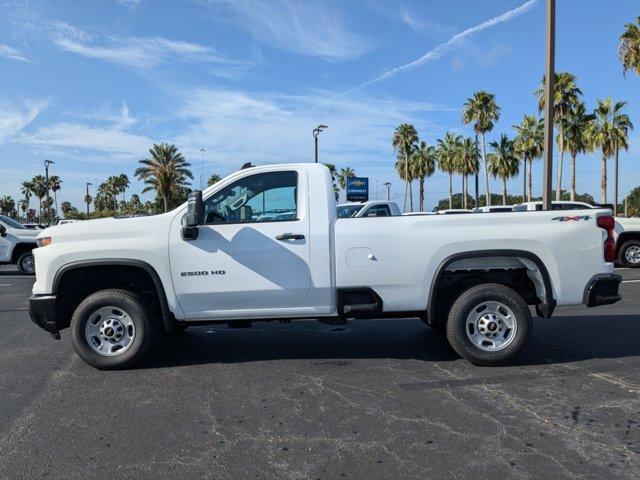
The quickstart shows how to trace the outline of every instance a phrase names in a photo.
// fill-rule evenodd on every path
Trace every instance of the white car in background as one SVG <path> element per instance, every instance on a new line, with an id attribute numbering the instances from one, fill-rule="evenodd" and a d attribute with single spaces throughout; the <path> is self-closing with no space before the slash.
<path id="1" fill-rule="evenodd" d="M 616 256 L 618 263 L 626 267 L 633 268 L 640 268 L 640 218 L 635 218 L 615 217 L 614 237 L 616 244 Z M 552 204 L 552 210 L 576 210 L 610 208 L 610 206 L 598 205 L 591 205 L 585 202 L 567 201 L 554 201 Z M 541 211 L 543 206 L 541 201 L 520 204 L 513 207 L 514 211 Z"/>
<path id="2" fill-rule="evenodd" d="M 440 215 L 463 214 L 468 214 L 473 213 L 473 211 L 468 209 L 447 209 L 443 210 L 439 210 L 435 212 Z"/>
<path id="3" fill-rule="evenodd" d="M 16 264 L 21 274 L 35 274 L 35 265 L 32 250 L 37 247 L 37 236 L 44 230 L 38 229 L 28 229 L 18 222 L 5 215 L 0 215 L 0 264 Z"/>
<path id="4" fill-rule="evenodd" d="M 510 205 L 499 205 L 497 206 L 489 206 L 477 207 L 473 209 L 473 213 L 495 213 L 512 212 L 514 207 Z"/>
<path id="5" fill-rule="evenodd" d="M 397 203 L 389 201 L 367 201 L 369 202 L 355 203 L 348 203 L 337 205 L 337 217 L 340 218 L 380 217 L 387 216 L 400 216 L 401 212 Z"/>

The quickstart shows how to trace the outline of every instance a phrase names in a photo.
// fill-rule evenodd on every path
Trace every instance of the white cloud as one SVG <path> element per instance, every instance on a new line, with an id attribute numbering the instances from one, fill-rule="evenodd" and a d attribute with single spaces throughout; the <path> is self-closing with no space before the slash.
<path id="1" fill-rule="evenodd" d="M 242 63 L 230 60 L 221 55 L 213 49 L 204 45 L 161 37 L 105 36 L 98 37 L 87 33 L 71 25 L 61 22 L 55 22 L 52 31 L 53 42 L 60 49 L 83 56 L 120 64 L 131 67 L 147 69 L 159 66 L 160 64 L 177 61 L 236 65 Z"/>
<path id="2" fill-rule="evenodd" d="M 3 44 L 0 44 L 0 57 L 3 57 L 14 60 L 26 62 L 30 62 L 30 60 L 23 55 L 19 50 Z"/>
<path id="3" fill-rule="evenodd" d="M 343 60 L 357 57 L 370 49 L 370 43 L 362 36 L 349 30 L 340 13 L 326 1 L 309 3 L 295 0 L 273 0 L 269 1 L 251 0 L 210 0 L 213 5 L 225 4 L 235 13 L 238 25 L 242 28 L 247 29 L 254 38 L 261 42 L 286 51 L 334 60 Z"/>
<path id="4" fill-rule="evenodd" d="M 334 100 L 339 97 L 349 94 L 373 84 L 387 80 L 403 72 L 408 71 L 440 58 L 444 55 L 457 48 L 466 40 L 472 37 L 477 33 L 500 24 L 511 21 L 529 11 L 539 0 L 528 0 L 520 6 L 465 30 L 453 36 L 448 40 L 438 45 L 414 61 L 393 68 L 355 87 L 325 101 L 325 103 Z"/>
<path id="5" fill-rule="evenodd" d="M 47 107 L 49 102 L 46 100 L 29 100 L 19 107 L 7 104 L 0 104 L 0 143 L 14 136 L 20 132 L 28 125 Z"/>
<path id="6" fill-rule="evenodd" d="M 452 29 L 441 25 L 435 22 L 423 18 L 414 11 L 409 9 L 406 5 L 402 5 L 399 10 L 399 15 L 402 21 L 415 31 L 418 32 L 426 32 L 435 36 L 439 36 L 452 33 Z"/>
<path id="7" fill-rule="evenodd" d="M 141 2 L 141 0 L 115 0 L 115 3 L 124 6 L 132 8 L 138 7 Z"/>

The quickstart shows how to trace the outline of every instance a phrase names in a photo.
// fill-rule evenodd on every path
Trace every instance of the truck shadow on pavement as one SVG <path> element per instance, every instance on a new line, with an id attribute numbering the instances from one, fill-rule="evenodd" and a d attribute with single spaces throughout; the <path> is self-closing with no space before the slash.
<path id="1" fill-rule="evenodd" d="M 176 366 L 221 363 L 239 363 L 293 359 L 308 360 L 399 359 L 412 359 L 433 362 L 452 362 L 460 359 L 449 346 L 443 334 L 427 327 L 419 319 L 393 319 L 389 320 L 355 320 L 344 326 L 331 326 L 312 321 L 293 322 L 289 325 L 271 324 L 258 324 L 252 329 L 229 329 L 225 326 L 210 326 L 192 327 L 184 332 L 166 338 L 151 358 L 139 368 L 161 368 Z M 577 362 L 592 359 L 631 357 L 640 356 L 640 315 L 609 315 L 605 316 L 563 316 L 553 320 L 534 320 L 534 337 L 526 347 L 517 365 L 541 365 Z"/>

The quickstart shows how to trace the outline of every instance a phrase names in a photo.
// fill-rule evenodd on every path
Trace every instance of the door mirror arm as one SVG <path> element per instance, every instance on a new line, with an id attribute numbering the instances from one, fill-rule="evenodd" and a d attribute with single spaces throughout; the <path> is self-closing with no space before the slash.
<path id="1" fill-rule="evenodd" d="M 199 231 L 199 226 L 203 224 L 204 210 L 202 194 L 201 190 L 195 190 L 189 193 L 187 211 L 185 219 L 185 223 L 182 228 L 181 235 L 184 240 L 193 240 L 197 239 Z"/>

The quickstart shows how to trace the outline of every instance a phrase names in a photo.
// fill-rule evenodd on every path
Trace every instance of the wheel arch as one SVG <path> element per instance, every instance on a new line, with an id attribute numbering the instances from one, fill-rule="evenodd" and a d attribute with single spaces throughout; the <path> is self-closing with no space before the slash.
<path id="1" fill-rule="evenodd" d="M 24 253 L 31 251 L 37 247 L 37 243 L 25 242 L 19 242 L 14 245 L 11 256 L 11 263 L 15 264 L 20 256 Z"/>
<path id="2" fill-rule="evenodd" d="M 468 264 L 463 263 L 476 259 L 480 259 L 484 261 L 492 259 L 509 258 L 522 261 L 523 266 L 527 269 L 527 273 L 535 287 L 540 303 L 536 304 L 536 313 L 543 318 L 550 318 L 557 303 L 553 296 L 552 284 L 548 270 L 540 258 L 534 253 L 522 250 L 502 249 L 493 249 L 491 250 L 480 250 L 455 253 L 445 258 L 437 268 L 429 288 L 426 316 L 429 323 L 436 321 L 433 317 L 436 304 L 436 296 L 448 269 L 457 263 L 460 270 L 468 270 L 470 274 L 490 271 L 501 267 L 496 267 L 483 270 L 486 266 L 474 269 Z"/>
<path id="3" fill-rule="evenodd" d="M 56 273 L 54 277 L 52 289 L 52 294 L 59 294 L 61 290 L 61 283 L 65 276 L 70 274 L 97 268 L 103 269 L 111 267 L 115 269 L 134 269 L 145 274 L 151 281 L 155 289 L 162 319 L 162 325 L 165 331 L 173 331 L 176 324 L 176 319 L 169 307 L 165 290 L 159 275 L 153 266 L 146 262 L 138 259 L 111 258 L 107 259 L 82 260 L 69 263 L 61 267 Z"/>

